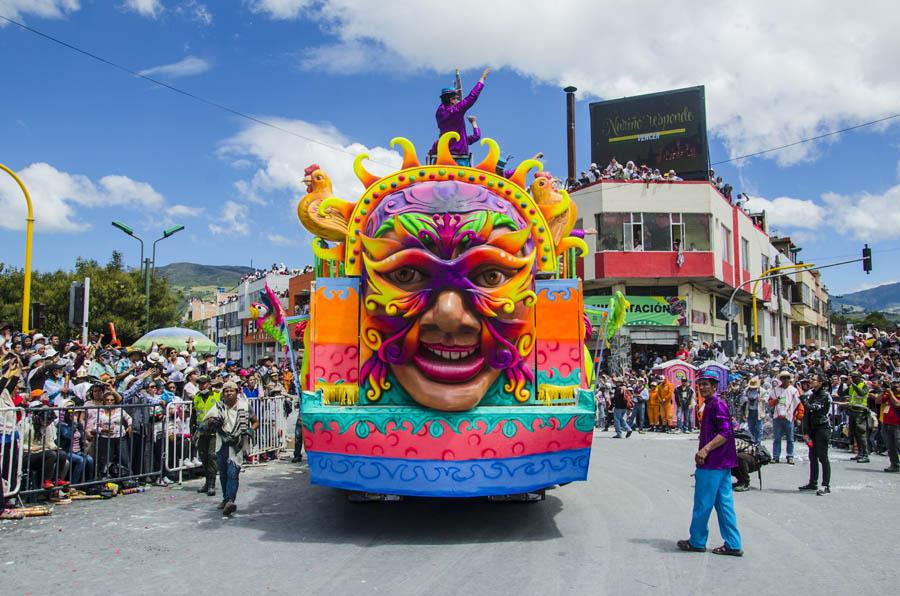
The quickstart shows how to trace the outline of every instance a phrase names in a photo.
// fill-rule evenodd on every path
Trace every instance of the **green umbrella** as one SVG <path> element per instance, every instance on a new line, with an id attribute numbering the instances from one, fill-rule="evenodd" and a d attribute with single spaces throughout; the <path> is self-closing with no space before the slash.
<path id="1" fill-rule="evenodd" d="M 155 342 L 159 346 L 173 347 L 180 351 L 187 349 L 188 339 L 193 339 L 193 346 L 196 352 L 201 354 L 210 353 L 215 353 L 217 349 L 216 344 L 203 334 L 197 331 L 185 328 L 171 327 L 149 331 L 130 347 L 149 352 Z"/>

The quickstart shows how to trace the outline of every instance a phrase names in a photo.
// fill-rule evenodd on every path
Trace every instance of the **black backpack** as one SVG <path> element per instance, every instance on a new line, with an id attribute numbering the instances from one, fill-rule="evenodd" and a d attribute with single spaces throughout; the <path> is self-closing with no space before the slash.
<path id="1" fill-rule="evenodd" d="M 743 429 L 735 432 L 735 439 L 743 441 L 753 446 L 752 453 L 759 467 L 770 464 L 772 460 L 771 454 L 765 446 L 761 444 L 755 444 L 754 439 L 748 431 Z"/>

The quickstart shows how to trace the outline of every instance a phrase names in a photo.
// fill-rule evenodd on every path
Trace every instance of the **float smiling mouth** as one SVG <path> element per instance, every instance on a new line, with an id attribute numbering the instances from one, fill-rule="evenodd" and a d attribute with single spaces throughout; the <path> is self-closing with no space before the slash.
<path id="1" fill-rule="evenodd" d="M 461 383 L 471 380 L 484 368 L 485 360 L 480 351 L 480 346 L 476 344 L 467 346 L 451 346 L 440 344 L 428 344 L 422 343 L 419 350 L 413 358 L 414 363 L 425 376 L 439 382 L 452 383 Z"/>

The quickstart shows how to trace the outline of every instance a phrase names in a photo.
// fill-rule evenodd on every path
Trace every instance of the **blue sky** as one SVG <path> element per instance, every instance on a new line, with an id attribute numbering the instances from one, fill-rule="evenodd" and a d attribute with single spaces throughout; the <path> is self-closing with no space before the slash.
<path id="1" fill-rule="evenodd" d="M 824 21 L 840 22 L 850 41 L 822 40 L 816 28 L 802 26 L 804 2 L 769 16 L 764 2 L 732 16 L 726 3 L 713 3 L 701 18 L 722 24 L 740 16 L 745 28 L 702 36 L 704 21 L 696 22 L 695 39 L 677 32 L 637 39 L 630 29 L 598 23 L 617 16 L 600 2 L 558 2 L 552 12 L 536 1 L 492 6 L 461 0 L 455 14 L 436 20 L 445 3 L 384 1 L 376 14 L 355 0 L 250 0 L 218 3 L 175 0 L 0 0 L 0 13 L 135 70 L 304 135 L 346 148 L 337 151 L 261 126 L 155 86 L 8 24 L 0 27 L 0 55 L 8 57 L 0 103 L 0 161 L 21 174 L 32 189 L 37 208 L 34 269 L 71 268 L 77 255 L 105 261 L 113 249 L 123 250 L 130 266 L 138 263 L 138 244 L 108 225 L 115 218 L 129 223 L 149 242 L 167 225 L 181 222 L 187 230 L 159 244 L 157 264 L 183 260 L 211 264 L 308 263 L 312 255 L 294 212 L 303 167 L 316 160 L 333 174 L 337 193 L 351 199 L 358 190 L 350 168 L 351 154 L 365 147 L 380 163 L 399 164 L 386 144 L 394 136 L 408 136 L 424 152 L 433 139 L 437 90 L 451 83 L 453 66 L 461 66 L 467 89 L 487 63 L 496 69 L 475 109 L 485 134 L 499 140 L 503 152 L 522 158 L 542 150 L 547 168 L 561 175 L 565 168 L 564 96 L 560 86 L 571 83 L 584 91 L 577 105 L 579 163 L 589 163 L 588 101 L 697 84 L 707 84 L 712 162 L 900 112 L 900 82 L 892 61 L 899 53 L 896 16 L 867 24 L 851 11 L 824 15 Z M 739 191 L 749 191 L 756 206 L 768 208 L 773 227 L 796 238 L 807 261 L 850 259 L 867 240 L 875 249 L 875 274 L 864 276 L 860 264 L 828 270 L 824 279 L 835 294 L 900 279 L 900 270 L 894 265 L 900 246 L 900 157 L 897 121 L 717 169 Z M 0 261 L 21 267 L 24 260 L 22 200 L 7 180 L 0 180 Z M 663 10 L 666 4 L 649 2 L 646 10 Z"/>

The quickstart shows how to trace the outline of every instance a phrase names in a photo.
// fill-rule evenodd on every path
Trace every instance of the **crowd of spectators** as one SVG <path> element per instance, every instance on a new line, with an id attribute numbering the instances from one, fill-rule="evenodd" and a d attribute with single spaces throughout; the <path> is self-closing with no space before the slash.
<path id="1" fill-rule="evenodd" d="M 202 413 L 198 417 L 197 396 L 205 397 L 207 406 L 232 382 L 249 402 L 270 396 L 265 405 L 276 403 L 287 411 L 293 407 L 292 372 L 277 366 L 269 356 L 246 368 L 233 361 L 217 362 L 213 354 L 198 354 L 191 339 L 181 348 L 154 344 L 148 352 L 106 344 L 95 335 L 88 344 L 38 332 L 23 334 L 4 324 L 0 329 L 0 475 L 4 480 L 0 509 L 13 505 L 6 500 L 7 482 L 22 450 L 22 491 L 33 497 L 59 499 L 76 492 L 71 485 L 88 494 L 105 494 L 111 480 L 123 489 L 150 483 L 165 485 L 174 479 L 171 469 L 204 473 L 195 435 L 202 430 Z M 178 449 L 164 449 L 163 437 L 180 442 Z M 273 457 L 275 453 L 263 453 L 253 457 Z"/>
<path id="2" fill-rule="evenodd" d="M 771 462 L 780 463 L 784 444 L 784 463 L 793 464 L 798 454 L 795 450 L 795 437 L 802 437 L 810 449 L 811 469 L 817 461 L 826 468 L 828 444 L 853 451 L 856 462 L 868 464 L 871 454 L 888 456 L 885 472 L 899 473 L 898 448 L 900 441 L 900 338 L 897 333 L 874 329 L 866 333 L 851 331 L 837 345 L 819 348 L 806 346 L 729 358 L 719 345 L 707 342 L 680 346 L 675 358 L 697 365 L 714 362 L 730 370 L 728 386 L 722 396 L 728 404 L 736 427 L 746 433 L 747 450 L 757 450 L 767 436 L 772 438 Z M 646 431 L 690 433 L 698 430 L 702 407 L 689 383 L 673 384 L 660 374 L 661 355 L 641 358 L 634 368 L 620 376 L 600 375 L 596 392 L 596 425 L 606 431 L 613 424 L 616 436 Z M 738 476 L 736 490 L 749 490 L 747 469 Z M 827 407 L 817 405 L 813 395 L 827 396 Z M 811 482 L 802 489 L 825 491 Z M 823 487 L 829 485 L 829 467 L 823 478 Z"/>
<path id="3" fill-rule="evenodd" d="M 623 165 L 614 157 L 606 167 L 601 170 L 596 163 L 592 163 L 587 171 L 581 171 L 574 188 L 569 189 L 574 190 L 602 181 L 642 181 L 647 183 L 666 182 L 679 182 L 683 180 L 671 169 L 665 173 L 656 168 L 652 168 L 644 164 L 638 167 L 634 161 L 628 161 Z"/>
<path id="4" fill-rule="evenodd" d="M 246 281 L 251 282 L 261 279 L 271 274 L 286 275 L 291 276 L 298 275 L 302 273 L 309 273 L 313 271 L 313 267 L 308 265 L 301 269 L 297 268 L 289 268 L 282 262 L 277 264 L 273 263 L 269 269 L 257 269 L 250 273 L 244 274 L 241 279 L 241 283 Z"/>

